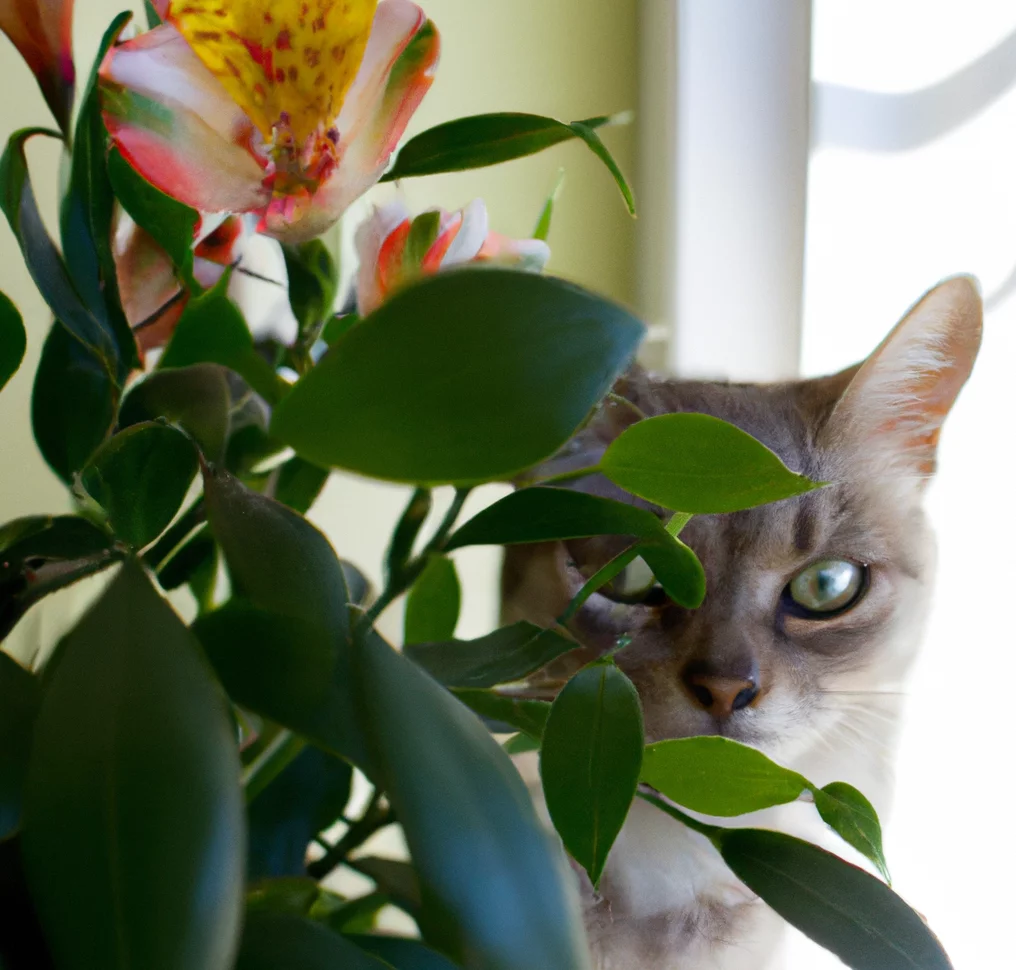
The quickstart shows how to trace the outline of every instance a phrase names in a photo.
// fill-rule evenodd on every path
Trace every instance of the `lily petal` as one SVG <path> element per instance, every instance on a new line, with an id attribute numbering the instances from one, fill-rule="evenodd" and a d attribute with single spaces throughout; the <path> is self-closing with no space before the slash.
<path id="1" fill-rule="evenodd" d="M 388 165 L 390 157 L 412 115 L 432 83 L 441 48 L 437 29 L 418 6 L 406 0 L 383 0 L 379 4 L 361 68 L 344 101 L 336 126 L 339 135 L 338 164 L 305 207 L 296 213 L 272 206 L 267 213 L 265 230 L 284 241 L 297 241 L 318 235 L 330 226 L 354 200 L 376 183 Z"/>
<path id="2" fill-rule="evenodd" d="M 448 267 L 468 262 L 476 258 L 484 244 L 489 232 L 489 222 L 486 207 L 482 200 L 476 198 L 462 210 L 462 226 L 440 263 L 441 267 Z"/>
<path id="3" fill-rule="evenodd" d="M 135 169 L 160 190 L 199 210 L 243 212 L 263 207 L 271 196 L 264 184 L 264 170 L 255 152 L 260 139 L 252 123 L 173 26 L 163 25 L 111 50 L 101 68 L 104 119 L 113 141 Z"/>
<path id="4" fill-rule="evenodd" d="M 490 233 L 476 259 L 531 272 L 541 272 L 550 259 L 550 249 L 545 241 L 534 239 L 517 240 L 497 233 Z"/>
<path id="5" fill-rule="evenodd" d="M 360 314 L 366 315 L 378 307 L 384 298 L 379 269 L 380 255 L 385 242 L 401 224 L 409 224 L 410 212 L 400 200 L 390 204 L 375 208 L 373 214 L 357 227 L 354 242 L 359 264 L 356 286 L 357 303 Z"/>
<path id="6" fill-rule="evenodd" d="M 0 0 L 0 28 L 11 40 L 36 77 L 43 94 L 62 131 L 68 135 L 74 98 L 75 73 L 72 51 L 72 30 L 73 0 Z"/>

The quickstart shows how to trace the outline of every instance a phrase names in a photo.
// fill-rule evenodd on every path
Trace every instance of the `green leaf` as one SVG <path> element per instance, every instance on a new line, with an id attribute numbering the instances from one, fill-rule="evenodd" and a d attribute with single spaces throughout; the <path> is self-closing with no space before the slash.
<path id="1" fill-rule="evenodd" d="M 731 512 L 781 500 L 813 490 L 821 485 L 790 471 L 772 451 L 733 425 L 706 414 L 681 413 L 655 416 L 632 425 L 608 447 L 599 464 L 599 471 L 624 489 L 646 500 L 668 508 L 694 514 Z"/>
<path id="2" fill-rule="evenodd" d="M 196 475 L 198 463 L 194 446 L 182 433 L 169 426 L 153 422 L 135 425 L 115 435 L 98 450 L 82 473 L 81 482 L 85 489 L 108 514 L 110 523 L 118 538 L 134 548 L 141 548 L 159 536 L 178 512 Z"/>
<path id="3" fill-rule="evenodd" d="M 595 888 L 598 883 L 611 848 L 626 819 L 638 786 L 643 747 L 643 718 L 638 695 L 630 680 L 610 661 L 590 665 L 571 678 L 554 701 L 542 738 L 540 765 L 543 789 L 549 814 L 569 853 L 587 872 Z"/>
<path id="4" fill-rule="evenodd" d="M 314 747 L 305 747 L 248 806 L 248 836 L 247 877 L 250 882 L 265 877 L 303 875 L 307 848 L 314 837 L 337 820 L 348 801 L 352 782 L 352 768 L 348 763 Z"/>
<path id="5" fill-rule="evenodd" d="M 404 640 L 407 645 L 447 640 L 452 639 L 458 621 L 461 601 L 461 589 L 454 563 L 449 557 L 433 555 L 410 590 L 406 603 Z"/>
<path id="6" fill-rule="evenodd" d="M 629 119 L 627 113 L 611 116 L 602 116 L 571 123 L 533 114 L 504 112 L 471 116 L 438 125 L 410 139 L 401 149 L 392 167 L 382 181 L 480 168 L 531 155 L 576 137 L 582 139 L 608 167 L 617 182 L 631 213 L 636 212 L 630 190 L 615 162 L 593 132 L 602 125 L 624 123 Z"/>
<path id="7" fill-rule="evenodd" d="M 41 699 L 41 690 L 37 678 L 8 655 L 0 650 L 0 840 L 7 839 L 16 832 L 20 824 L 24 784 L 28 766 L 33 727 Z"/>
<path id="8" fill-rule="evenodd" d="M 646 746 L 642 766 L 641 780 L 680 805 L 707 815 L 729 817 L 795 801 L 810 784 L 804 777 L 775 763 L 760 751 L 724 737 L 702 736 L 661 741 Z"/>
<path id="9" fill-rule="evenodd" d="M 276 500 L 301 514 L 305 514 L 315 502 L 327 482 L 330 471 L 296 456 L 294 456 L 279 467 L 274 492 Z"/>
<path id="10" fill-rule="evenodd" d="M 237 702 L 364 766 L 368 760 L 354 718 L 350 679 L 348 598 L 343 570 L 327 539 L 301 516 L 279 503 L 249 489 L 225 471 L 209 469 L 205 474 L 205 492 L 209 524 L 226 558 L 236 600 L 200 618 L 194 628 L 227 690 Z"/>
<path id="11" fill-rule="evenodd" d="M 371 741 L 379 776 L 401 824 L 422 884 L 425 908 L 420 920 L 425 938 L 456 961 L 469 954 L 469 965 L 497 970 L 532 970 L 538 966 L 561 970 L 586 970 L 589 966 L 574 884 L 564 861 L 540 825 L 520 776 L 480 722 L 446 691 L 369 630 L 359 634 L 354 666 L 362 724 Z M 463 873 L 497 873 L 497 878 L 467 879 Z"/>
<path id="12" fill-rule="evenodd" d="M 469 269 L 439 274 L 400 292 L 344 336 L 274 409 L 271 431 L 312 462 L 341 467 L 375 477 L 418 484 L 469 483 L 507 477 L 547 457 L 569 438 L 627 363 L 643 333 L 643 327 L 624 310 L 561 281 L 532 274 L 493 269 Z"/>
<path id="13" fill-rule="evenodd" d="M 502 749 L 511 756 L 514 756 L 540 750 L 541 741 L 523 732 L 519 732 L 506 740 L 502 745 Z"/>
<path id="14" fill-rule="evenodd" d="M 522 621 L 499 629 L 483 637 L 470 641 L 454 641 L 406 645 L 403 653 L 439 682 L 449 687 L 464 688 L 488 688 L 522 679 L 564 654 L 578 648 L 579 644 L 558 632 Z"/>
<path id="15" fill-rule="evenodd" d="M 239 953 L 236 959 L 235 970 L 348 970 L 392 970 L 389 964 L 365 952 L 339 934 L 333 932 L 318 922 L 292 915 L 259 911 L 249 912 L 245 925 Z"/>
<path id="16" fill-rule="evenodd" d="M 360 316 L 354 312 L 337 314 L 329 319 L 322 330 L 321 337 L 330 348 L 336 343 L 350 330 L 361 322 Z"/>
<path id="17" fill-rule="evenodd" d="M 135 562 L 129 562 L 59 648 L 37 721 L 25 798 L 23 841 L 27 874 L 47 939 L 58 966 L 226 970 L 230 967 L 241 916 L 244 830 L 239 758 L 224 698 L 209 674 L 196 643 Z"/>
<path id="18" fill-rule="evenodd" d="M 359 933 L 367 933 L 375 928 L 380 911 L 390 904 L 388 897 L 381 892 L 374 892 L 341 904 L 325 913 L 313 913 L 311 917 L 323 923 L 334 931 L 345 935 Z"/>
<path id="19" fill-rule="evenodd" d="M 391 936 L 353 935 L 348 938 L 362 949 L 383 959 L 395 970 L 459 970 L 447 959 L 417 940 Z"/>
<path id="20" fill-rule="evenodd" d="M 34 516 L 13 521 L 0 528 L 0 641 L 4 638 L 31 606 L 47 595 L 110 566 L 120 557 L 120 552 L 113 547 L 113 537 L 83 518 L 72 516 Z"/>
<path id="21" fill-rule="evenodd" d="M 533 232 L 532 237 L 539 240 L 546 241 L 549 237 L 554 212 L 564 181 L 564 168 L 559 171 L 553 188 L 546 201 Z"/>
<path id="22" fill-rule="evenodd" d="M 198 212 L 159 190 L 136 171 L 123 157 L 115 147 L 110 151 L 108 159 L 108 175 L 117 199 L 135 223 L 151 235 L 166 252 L 183 281 L 192 281 L 193 248 L 200 217 Z"/>
<path id="23" fill-rule="evenodd" d="M 311 333 L 332 315 L 338 290 L 338 267 L 329 249 L 321 239 L 315 239 L 299 245 L 284 245 L 283 250 L 287 270 L 289 302 L 302 334 Z"/>
<path id="24" fill-rule="evenodd" d="M 284 877 L 261 880 L 251 887 L 247 894 L 247 913 L 264 911 L 301 916 L 307 916 L 323 894 L 315 879 L 303 877 Z"/>
<path id="25" fill-rule="evenodd" d="M 44 344 L 32 391 L 32 425 L 36 442 L 43 457 L 52 470 L 65 482 L 69 483 L 109 433 L 115 421 L 119 391 L 107 368 L 94 351 L 71 335 L 58 321 L 52 326 Z"/>
<path id="26" fill-rule="evenodd" d="M 875 809 L 863 794 L 848 784 L 841 782 L 834 782 L 820 789 L 812 788 L 817 809 L 822 819 L 848 843 L 873 862 L 887 882 L 891 882 L 887 864 L 884 856 L 880 823 Z"/>
<path id="27" fill-rule="evenodd" d="M 4 294 L 0 292 L 0 391 L 19 368 L 23 359 L 26 347 L 26 335 L 21 315 L 12 301 Z"/>
<path id="28" fill-rule="evenodd" d="M 277 402 L 285 387 L 268 362 L 255 349 L 253 339 L 241 313 L 227 296 L 230 273 L 226 272 L 215 287 L 189 302 L 158 365 L 161 370 L 203 363 L 219 364 L 236 372 L 259 394 L 270 403 Z"/>
<path id="29" fill-rule="evenodd" d="M 136 341 L 123 309 L 113 253 L 113 222 L 115 199 L 106 166 L 109 137 L 102 117 L 98 80 L 99 69 L 107 54 L 131 18 L 130 12 L 123 12 L 115 18 L 105 32 L 94 60 L 78 115 L 72 149 L 69 185 L 61 206 L 60 225 L 62 249 L 69 273 L 75 287 L 97 319 L 106 320 L 118 346 L 121 362 L 118 377 L 122 383 L 130 369 L 140 366 Z"/>
<path id="30" fill-rule="evenodd" d="M 23 867 L 21 840 L 17 837 L 0 841 L 0 965 L 6 970 L 55 970 L 34 905 L 31 899 Z"/>
<path id="31" fill-rule="evenodd" d="M 206 458 L 217 462 L 223 456 L 229 428 L 230 394 L 226 371 L 216 364 L 197 364 L 192 366 L 154 372 L 132 387 L 120 407 L 119 426 L 124 427 L 162 417 L 180 426 L 197 442 Z"/>
<path id="32" fill-rule="evenodd" d="M 28 270 L 44 299 L 69 336 L 92 353 L 101 369 L 105 370 L 114 384 L 124 371 L 119 348 L 106 320 L 97 318 L 76 290 L 63 259 L 53 242 L 42 220 L 28 173 L 25 145 L 29 138 L 39 134 L 59 138 L 57 133 L 40 128 L 21 129 L 11 135 L 0 162 L 0 203 L 22 252 Z"/>
<path id="33" fill-rule="evenodd" d="M 162 24 L 161 18 L 155 9 L 151 0 L 144 0 L 144 5 L 147 24 L 150 30 Z"/>
<path id="34" fill-rule="evenodd" d="M 754 829 L 717 830 L 714 840 L 728 867 L 783 918 L 856 970 L 951 970 L 951 963 L 934 935 L 918 914 L 876 877 L 809 843 L 777 832 Z"/>
<path id="35" fill-rule="evenodd" d="M 550 702 L 503 694 L 492 690 L 464 689 L 453 689 L 454 695 L 476 713 L 490 723 L 507 725 L 538 740 L 542 738 L 551 707 Z"/>
<path id="36" fill-rule="evenodd" d="M 641 554 L 671 598 L 676 602 L 690 608 L 699 607 L 705 595 L 705 575 L 701 563 L 690 548 L 668 532 L 663 522 L 650 511 L 610 499 L 564 488 L 533 487 L 518 490 L 480 512 L 452 535 L 445 548 L 449 550 L 480 544 L 504 545 L 581 538 L 605 534 L 630 535 L 640 540 L 632 555 Z M 600 586 L 612 577 L 604 574 Z"/>

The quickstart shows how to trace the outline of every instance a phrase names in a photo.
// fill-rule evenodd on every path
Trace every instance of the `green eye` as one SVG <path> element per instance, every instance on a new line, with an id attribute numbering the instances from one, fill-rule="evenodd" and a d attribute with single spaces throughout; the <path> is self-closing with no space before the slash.
<path id="1" fill-rule="evenodd" d="M 609 598 L 621 603 L 652 603 L 662 595 L 662 588 L 658 585 L 650 568 L 641 557 L 636 557 L 608 584 L 599 591 Z"/>
<path id="2" fill-rule="evenodd" d="M 867 568 L 853 561 L 834 559 L 825 559 L 811 564 L 796 575 L 787 586 L 787 593 L 791 600 L 805 611 L 812 614 L 830 615 L 844 611 L 861 599 L 866 587 Z"/>

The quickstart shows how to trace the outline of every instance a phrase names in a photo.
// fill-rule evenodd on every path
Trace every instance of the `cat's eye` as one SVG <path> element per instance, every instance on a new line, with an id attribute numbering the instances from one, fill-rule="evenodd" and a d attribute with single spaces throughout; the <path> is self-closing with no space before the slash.
<path id="1" fill-rule="evenodd" d="M 824 559 L 811 564 L 797 574 L 786 587 L 786 594 L 793 603 L 807 615 L 819 618 L 829 617 L 843 612 L 853 606 L 862 598 L 867 586 L 867 568 L 855 561 L 836 559 Z"/>
<path id="2" fill-rule="evenodd" d="M 665 594 L 662 588 L 657 582 L 647 563 L 640 557 L 635 557 L 614 579 L 598 591 L 618 603 L 656 605 L 665 599 Z"/>

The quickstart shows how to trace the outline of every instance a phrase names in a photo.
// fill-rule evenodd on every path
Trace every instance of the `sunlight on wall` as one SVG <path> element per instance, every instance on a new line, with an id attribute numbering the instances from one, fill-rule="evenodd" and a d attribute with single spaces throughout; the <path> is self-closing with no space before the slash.
<path id="1" fill-rule="evenodd" d="M 969 271 L 980 278 L 988 304 L 983 349 L 976 369 L 943 433 L 940 472 L 927 501 L 940 536 L 938 590 L 923 654 L 909 691 L 908 710 L 897 766 L 898 788 L 885 849 L 900 892 L 926 916 L 960 970 L 998 970 L 1012 966 L 1010 874 L 1016 864 L 1016 847 L 1010 835 L 1013 797 L 1010 690 L 1013 636 L 1007 612 L 1016 584 L 1016 528 L 1010 506 L 1016 467 L 1010 388 L 1016 353 L 1016 302 L 1007 283 L 1016 266 L 1016 57 L 1016 10 L 1003 0 L 956 4 L 918 0 L 816 0 L 814 17 L 815 145 L 809 176 L 803 368 L 808 375 L 839 369 L 868 354 L 913 301 L 943 276 Z M 787 965 L 814 968 L 841 965 L 809 951 Z"/>

